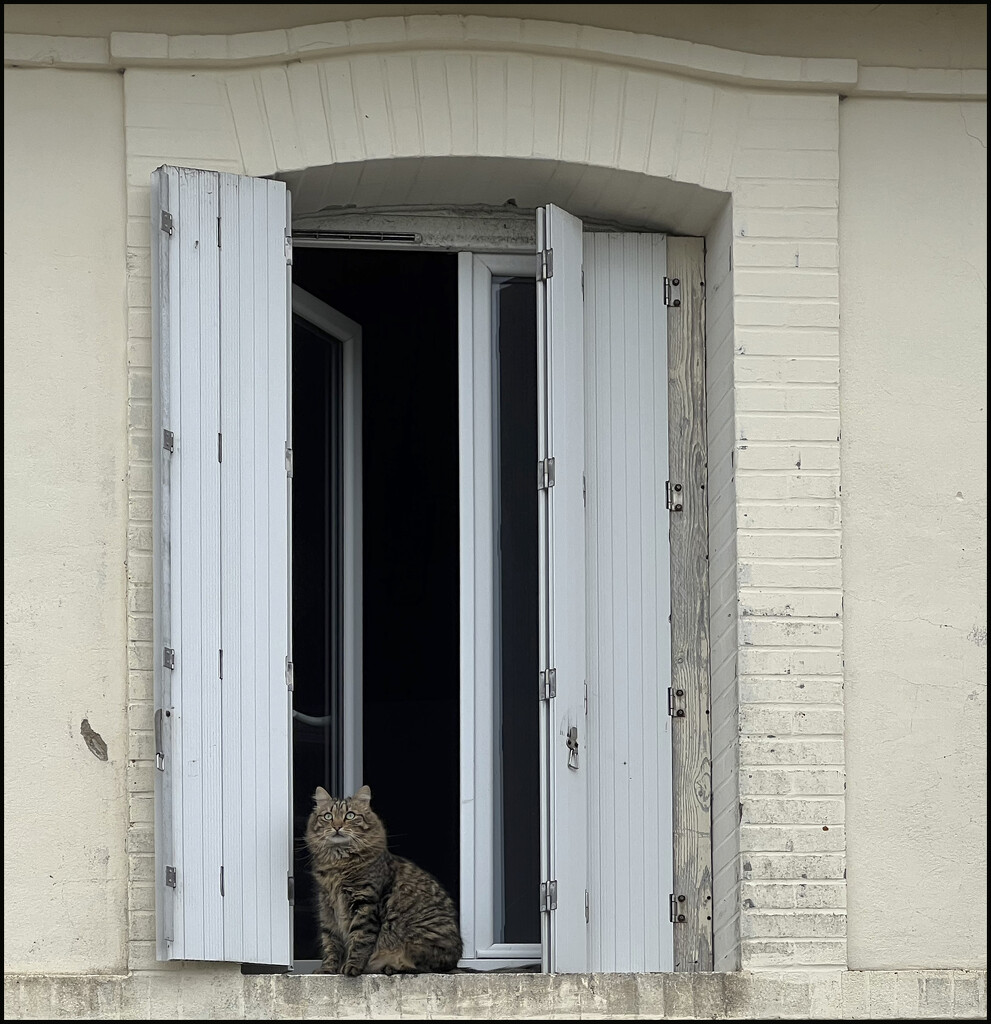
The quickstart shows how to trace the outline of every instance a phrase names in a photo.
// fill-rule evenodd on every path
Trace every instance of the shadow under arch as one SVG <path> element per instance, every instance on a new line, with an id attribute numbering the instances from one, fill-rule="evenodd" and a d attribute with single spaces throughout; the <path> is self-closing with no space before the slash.
<path id="1" fill-rule="evenodd" d="M 446 156 L 442 157 L 401 157 L 319 166 L 273 175 L 287 184 L 292 194 L 294 225 L 343 211 L 413 209 L 417 208 L 516 207 L 525 211 L 551 202 L 592 225 L 696 236 L 706 235 L 728 201 L 730 195 L 694 184 L 606 166 L 541 159 L 474 156 Z"/>

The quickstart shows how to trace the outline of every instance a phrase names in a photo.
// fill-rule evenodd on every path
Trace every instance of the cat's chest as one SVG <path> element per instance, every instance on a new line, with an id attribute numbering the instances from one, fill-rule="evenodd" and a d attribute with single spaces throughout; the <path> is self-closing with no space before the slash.
<path id="1" fill-rule="evenodd" d="M 343 891 L 339 889 L 333 896 L 332 907 L 335 918 L 342 929 L 346 931 L 351 919 L 351 902 Z"/>
<path id="2" fill-rule="evenodd" d="M 324 896 L 327 906 L 342 929 L 346 931 L 353 915 L 353 908 L 355 904 L 355 897 L 354 886 L 344 883 L 338 878 L 332 878 L 327 880 L 324 891 Z"/>

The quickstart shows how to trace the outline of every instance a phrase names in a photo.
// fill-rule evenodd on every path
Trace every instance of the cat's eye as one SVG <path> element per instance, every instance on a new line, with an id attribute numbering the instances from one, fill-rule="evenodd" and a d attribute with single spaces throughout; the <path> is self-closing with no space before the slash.
<path id="1" fill-rule="evenodd" d="M 332 814 L 328 812 L 323 815 L 324 820 L 330 821 L 332 818 Z"/>
<path id="2" fill-rule="evenodd" d="M 355 813 L 353 812 L 348 812 L 345 816 L 346 819 L 351 819 L 355 818 Z"/>

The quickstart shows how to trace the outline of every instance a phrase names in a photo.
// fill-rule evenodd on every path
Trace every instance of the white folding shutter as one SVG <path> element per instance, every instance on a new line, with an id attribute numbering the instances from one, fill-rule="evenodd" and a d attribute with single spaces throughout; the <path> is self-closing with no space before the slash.
<path id="1" fill-rule="evenodd" d="M 153 174 L 152 212 L 155 301 L 156 437 L 163 445 L 156 467 L 156 741 L 160 770 L 156 786 L 156 881 L 159 957 L 289 964 L 291 954 L 288 885 L 291 845 L 289 715 L 286 670 L 289 648 L 288 489 L 288 336 L 287 195 L 284 184 L 207 171 L 162 167 Z"/>
<path id="2" fill-rule="evenodd" d="M 668 409 L 667 316 L 662 286 L 666 273 L 666 238 L 657 234 L 586 233 L 584 245 L 586 389 L 589 448 L 587 458 L 589 721 L 596 754 L 590 777 L 590 815 L 596 826 L 590 835 L 590 971 L 637 973 L 673 970 L 672 932 L 667 905 L 672 867 L 671 723 L 666 701 L 671 662 L 670 544 L 664 503 L 668 466 Z"/>
<path id="3" fill-rule="evenodd" d="M 544 685 L 541 737 L 541 843 L 544 969 L 554 972 L 580 972 L 587 969 L 588 951 L 586 916 L 588 817 L 588 771 L 585 682 L 584 370 L 583 365 L 582 222 L 552 205 L 537 211 L 538 281 L 538 463 L 540 554 L 540 654 Z"/>
<path id="4" fill-rule="evenodd" d="M 287 685 L 290 650 L 289 508 L 288 456 L 290 441 L 289 398 L 290 277 L 288 262 L 288 194 L 282 182 L 220 173 L 221 277 L 222 583 L 224 806 L 224 920 L 225 960 L 288 965 L 291 955 L 288 883 L 291 869 L 291 713 Z"/>

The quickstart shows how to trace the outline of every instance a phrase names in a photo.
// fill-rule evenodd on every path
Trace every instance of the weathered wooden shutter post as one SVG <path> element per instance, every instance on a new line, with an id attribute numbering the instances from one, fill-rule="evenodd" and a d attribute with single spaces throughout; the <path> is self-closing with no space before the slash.
<path id="1" fill-rule="evenodd" d="M 674 876 L 670 912 L 674 933 L 674 968 L 678 971 L 712 971 L 712 923 L 711 775 L 708 572 L 698 570 L 708 562 L 707 465 L 705 398 L 705 305 L 703 240 L 696 238 L 669 238 L 665 290 L 668 313 L 669 405 L 669 480 L 668 499 L 671 550 L 672 636 L 670 709 L 672 713 Z"/>

